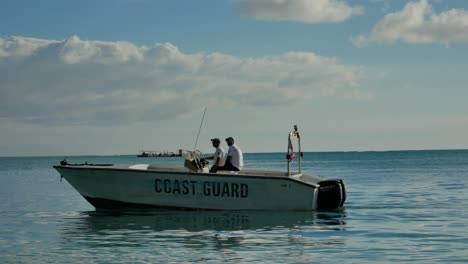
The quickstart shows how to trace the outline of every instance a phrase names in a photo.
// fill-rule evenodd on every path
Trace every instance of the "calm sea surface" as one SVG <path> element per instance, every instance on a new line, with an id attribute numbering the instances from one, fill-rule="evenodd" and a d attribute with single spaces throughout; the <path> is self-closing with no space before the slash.
<path id="1" fill-rule="evenodd" d="M 307 212 L 209 212 L 141 211 L 109 212 L 97 211 L 82 198 L 66 181 L 60 182 L 59 174 L 52 168 L 62 157 L 0 158 L 0 263 L 177 263 L 181 262 L 224 263 L 264 262 L 273 263 L 468 263 L 468 150 L 448 151 L 403 151 L 379 152 L 305 153 L 304 171 L 327 178 L 343 178 L 348 187 L 348 198 L 343 211 Z M 88 156 L 68 158 L 73 163 L 125 163 L 182 164 L 182 158 L 138 158 L 131 156 Z M 285 170 L 284 154 L 245 154 L 245 167 L 273 170 Z"/>

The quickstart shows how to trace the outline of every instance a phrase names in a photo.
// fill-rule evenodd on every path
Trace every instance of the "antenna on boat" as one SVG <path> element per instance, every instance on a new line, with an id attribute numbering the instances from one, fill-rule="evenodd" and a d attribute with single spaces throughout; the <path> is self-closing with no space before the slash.
<path id="1" fill-rule="evenodd" d="M 200 126 L 198 132 L 195 144 L 193 149 L 195 152 L 197 145 L 201 129 L 204 121 L 205 115 L 207 108 L 206 106 L 204 109 L 203 115 Z"/>
<path id="2" fill-rule="evenodd" d="M 301 174 L 302 172 L 302 158 L 303 154 L 301 150 L 301 146 L 300 135 L 298 131 L 297 125 L 294 125 L 294 131 L 291 131 L 288 136 L 288 145 L 286 157 L 287 159 L 287 172 L 288 176 L 291 176 L 290 165 L 291 161 L 297 157 L 294 153 L 292 139 L 296 138 L 298 142 L 298 152 L 299 156 L 298 161 L 298 173 Z"/>

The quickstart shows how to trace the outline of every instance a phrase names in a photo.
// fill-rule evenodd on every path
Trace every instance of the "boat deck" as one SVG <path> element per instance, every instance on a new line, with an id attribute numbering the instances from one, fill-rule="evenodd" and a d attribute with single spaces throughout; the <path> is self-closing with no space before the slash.
<path id="1" fill-rule="evenodd" d="M 315 185 L 323 180 L 319 177 L 315 176 L 296 173 L 290 175 L 286 172 L 277 171 L 257 170 L 242 170 L 238 172 L 232 171 L 218 171 L 217 173 L 201 172 L 203 174 L 214 175 L 236 175 L 243 176 L 266 177 L 292 178 L 293 179 Z M 139 164 L 130 166 L 129 169 L 139 169 L 153 171 L 160 171 L 183 172 L 189 173 L 191 172 L 188 168 L 177 166 L 169 166 L 153 165 Z"/>
<path id="2" fill-rule="evenodd" d="M 285 172 L 277 171 L 255 170 L 243 170 L 238 172 L 232 171 L 218 171 L 217 173 L 201 172 L 194 172 L 185 167 L 179 166 L 169 166 L 159 165 L 139 164 L 131 165 L 119 164 L 71 164 L 64 166 L 53 166 L 58 167 L 88 169 L 118 170 L 154 171 L 162 172 L 183 173 L 190 173 L 217 176 L 225 175 L 229 177 L 229 176 L 258 177 L 267 177 L 290 178 L 298 181 L 307 183 L 312 185 L 316 185 L 322 180 L 320 177 L 309 175 L 297 173 L 293 173 L 289 175 Z"/>
<path id="3" fill-rule="evenodd" d="M 274 171 L 256 170 L 243 170 L 238 172 L 232 171 L 219 171 L 215 174 L 238 175 L 244 175 L 248 176 L 250 175 L 255 176 L 282 177 L 288 177 L 288 174 L 285 172 Z M 169 166 L 153 165 L 137 164 L 139 165 L 134 165 L 127 167 L 130 169 L 136 169 L 156 171 L 162 171 L 183 172 L 191 172 L 188 168 L 177 166 Z M 205 172 L 209 175 L 210 173 Z"/>

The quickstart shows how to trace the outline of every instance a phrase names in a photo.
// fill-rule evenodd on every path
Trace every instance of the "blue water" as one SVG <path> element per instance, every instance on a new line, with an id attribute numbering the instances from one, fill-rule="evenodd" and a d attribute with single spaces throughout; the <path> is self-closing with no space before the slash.
<path id="1" fill-rule="evenodd" d="M 468 263 L 468 257 L 468 150 L 447 151 L 416 151 L 305 153 L 304 162 L 305 171 L 327 178 L 343 178 L 348 187 L 348 198 L 344 210 L 321 212 L 213 212 L 141 211 L 109 212 L 96 211 L 65 181 L 61 182 L 58 173 L 52 168 L 62 157 L 0 158 L 0 263 L 192 263 L 239 263 L 252 262 L 287 263 Z M 181 158 L 138 158 L 131 156 L 91 156 L 87 157 L 68 157 L 72 163 L 141 163 L 182 164 Z M 286 164 L 283 153 L 273 154 L 245 154 L 245 167 L 284 171 Z"/>

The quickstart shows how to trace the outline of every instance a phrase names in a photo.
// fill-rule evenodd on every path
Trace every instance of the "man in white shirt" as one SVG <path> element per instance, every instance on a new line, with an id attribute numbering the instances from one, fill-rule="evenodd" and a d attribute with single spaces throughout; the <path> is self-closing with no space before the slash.
<path id="1" fill-rule="evenodd" d="M 211 168 L 210 171 L 211 172 L 215 173 L 218 169 L 224 165 L 224 151 L 222 147 L 220 147 L 220 139 L 218 138 L 215 138 L 211 139 L 213 147 L 216 149 L 213 155 L 213 156 L 205 158 L 208 160 L 214 160 Z"/>
<path id="2" fill-rule="evenodd" d="M 225 138 L 227 143 L 229 147 L 229 148 L 224 167 L 218 168 L 218 170 L 237 171 L 238 171 L 242 170 L 243 166 L 243 154 L 239 147 L 238 146 L 234 144 L 234 140 L 232 137 Z"/>

